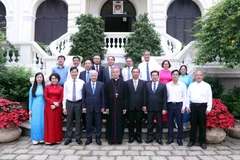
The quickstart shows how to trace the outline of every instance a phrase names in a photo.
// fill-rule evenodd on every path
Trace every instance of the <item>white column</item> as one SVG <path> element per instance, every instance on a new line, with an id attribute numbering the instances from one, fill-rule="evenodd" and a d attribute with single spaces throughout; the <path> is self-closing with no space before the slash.
<path id="1" fill-rule="evenodd" d="M 82 2 L 83 0 L 79 1 L 69 1 L 68 6 L 68 32 L 74 32 L 78 31 L 78 29 L 76 25 L 76 17 L 78 17 L 82 12 L 81 13 L 82 8 L 82 6 L 81 8 Z"/>
<path id="2" fill-rule="evenodd" d="M 147 0 L 147 9 L 148 17 L 150 21 L 151 23 L 152 21 L 152 0 Z"/>

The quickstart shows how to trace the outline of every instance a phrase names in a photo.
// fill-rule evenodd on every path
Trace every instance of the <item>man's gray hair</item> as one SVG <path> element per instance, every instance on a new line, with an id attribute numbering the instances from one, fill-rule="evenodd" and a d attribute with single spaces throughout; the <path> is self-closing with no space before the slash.
<path id="1" fill-rule="evenodd" d="M 96 74 L 98 77 L 98 72 L 95 70 L 91 70 L 90 73 L 90 77 L 92 74 Z"/>

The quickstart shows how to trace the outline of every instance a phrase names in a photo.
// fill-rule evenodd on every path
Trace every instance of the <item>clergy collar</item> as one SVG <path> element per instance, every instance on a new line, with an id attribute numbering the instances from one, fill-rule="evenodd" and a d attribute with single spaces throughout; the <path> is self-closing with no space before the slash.
<path id="1" fill-rule="evenodd" d="M 119 77 L 116 79 L 113 78 L 113 80 L 118 81 L 119 79 Z"/>

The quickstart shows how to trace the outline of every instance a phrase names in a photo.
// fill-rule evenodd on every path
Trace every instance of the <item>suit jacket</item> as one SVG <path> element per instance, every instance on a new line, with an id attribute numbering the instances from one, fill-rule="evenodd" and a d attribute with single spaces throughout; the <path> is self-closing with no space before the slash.
<path id="1" fill-rule="evenodd" d="M 109 76 L 109 66 L 106 66 L 103 71 L 103 82 L 104 84 L 110 80 L 112 78 L 110 77 Z M 120 76 L 118 77 L 122 77 L 121 72 L 121 67 L 120 69 Z"/>
<path id="2" fill-rule="evenodd" d="M 80 72 L 79 79 L 83 80 L 86 84 L 86 71 L 87 73 L 86 69 L 85 71 Z M 89 74 L 89 82 L 90 80 L 90 72 Z"/>
<path id="3" fill-rule="evenodd" d="M 93 94 L 92 90 L 91 81 L 88 82 L 83 85 L 82 94 L 82 108 L 86 108 L 86 111 L 90 113 L 94 111 L 93 110 L 94 108 L 95 112 L 101 112 L 101 108 L 103 108 L 105 107 L 104 90 L 104 84 L 101 82 L 97 81 L 96 84 L 95 89 L 95 93 Z"/>
<path id="4" fill-rule="evenodd" d="M 133 79 L 129 79 L 131 80 L 126 81 L 127 86 L 128 98 L 128 110 L 132 110 L 137 109 L 135 110 L 141 111 L 143 106 L 146 106 L 146 81 L 140 80 L 139 78 L 137 87 L 136 91 L 135 91 Z"/>
<path id="5" fill-rule="evenodd" d="M 167 90 L 166 85 L 160 82 L 159 83 L 155 93 L 153 93 L 152 88 L 152 82 L 148 82 L 146 85 L 147 95 L 147 103 L 146 108 L 147 106 L 147 111 L 158 111 L 167 110 Z"/>
<path id="6" fill-rule="evenodd" d="M 103 66 L 99 65 L 98 77 L 97 81 L 103 82 L 103 70 L 106 68 Z M 96 70 L 94 64 L 92 67 L 92 70 Z"/>

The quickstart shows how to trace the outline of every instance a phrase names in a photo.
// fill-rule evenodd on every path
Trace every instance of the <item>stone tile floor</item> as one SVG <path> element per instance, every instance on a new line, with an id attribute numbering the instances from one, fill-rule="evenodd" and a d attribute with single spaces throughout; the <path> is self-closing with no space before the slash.
<path id="1" fill-rule="evenodd" d="M 190 148 L 186 147 L 188 138 L 184 140 L 184 146 L 178 146 L 175 142 L 170 145 L 159 145 L 155 142 L 148 144 L 145 143 L 141 144 L 135 143 L 129 144 L 126 138 L 122 145 L 108 145 L 106 140 L 102 140 L 103 144 L 102 146 L 97 146 L 94 139 L 93 143 L 87 146 L 82 145 L 78 146 L 76 142 L 73 142 L 67 146 L 64 146 L 63 143 L 52 146 L 44 145 L 46 144 L 38 145 L 32 145 L 31 141 L 29 137 L 23 136 L 18 140 L 14 142 L 8 143 L 0 143 L 0 160 L 11 159 L 34 160 L 44 160 L 48 159 L 63 160 L 240 160 L 240 139 L 234 139 L 227 136 L 224 143 L 218 144 L 209 144 L 207 150 L 203 150 L 198 146 L 194 146 Z M 82 140 L 85 142 L 86 138 Z"/>

